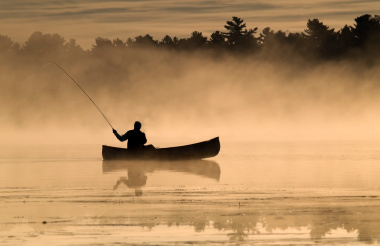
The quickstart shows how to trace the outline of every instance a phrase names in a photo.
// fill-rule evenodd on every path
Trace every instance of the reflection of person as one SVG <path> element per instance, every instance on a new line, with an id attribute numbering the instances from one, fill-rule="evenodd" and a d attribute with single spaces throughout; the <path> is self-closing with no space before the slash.
<path id="1" fill-rule="evenodd" d="M 142 194 L 142 192 L 141 187 L 146 185 L 147 180 L 147 176 L 142 172 L 138 170 L 128 170 L 128 178 L 124 177 L 120 177 L 119 179 L 113 188 L 114 188 L 114 190 L 118 188 L 121 184 L 125 184 L 127 187 L 136 189 L 135 190 L 135 195 L 137 196 L 141 196 Z"/>
<path id="2" fill-rule="evenodd" d="M 127 132 L 124 135 L 120 136 L 114 128 L 113 131 L 113 132 L 118 139 L 118 140 L 123 141 L 124 141 L 128 140 L 127 147 L 129 149 L 142 149 L 147 141 L 145 134 L 146 133 L 141 132 L 141 123 L 138 121 L 137 120 L 134 124 L 134 129 Z"/>

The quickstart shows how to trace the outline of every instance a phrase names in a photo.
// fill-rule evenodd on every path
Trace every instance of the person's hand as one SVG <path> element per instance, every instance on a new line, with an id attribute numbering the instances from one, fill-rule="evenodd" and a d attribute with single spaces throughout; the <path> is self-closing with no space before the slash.
<path id="1" fill-rule="evenodd" d="M 114 134 L 118 132 L 114 129 L 112 129 Z"/>

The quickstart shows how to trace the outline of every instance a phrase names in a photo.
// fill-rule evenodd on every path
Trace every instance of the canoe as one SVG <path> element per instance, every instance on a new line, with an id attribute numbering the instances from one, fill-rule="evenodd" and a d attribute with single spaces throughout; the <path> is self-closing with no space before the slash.
<path id="1" fill-rule="evenodd" d="M 165 148 L 156 148 L 151 145 L 147 146 L 140 150 L 130 150 L 123 148 L 113 147 L 105 145 L 102 146 L 102 155 L 104 160 L 188 160 L 201 159 L 213 157 L 217 155 L 220 151 L 220 147 L 219 136 L 210 140 L 192 144 L 188 145 Z"/>

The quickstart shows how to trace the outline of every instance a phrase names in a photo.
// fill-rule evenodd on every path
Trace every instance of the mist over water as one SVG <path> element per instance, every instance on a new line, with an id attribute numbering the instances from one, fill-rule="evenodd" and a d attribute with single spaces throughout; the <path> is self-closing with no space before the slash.
<path id="1" fill-rule="evenodd" d="M 160 42 L 148 34 L 125 41 L 98 37 L 90 50 L 84 51 L 73 39 L 68 41 L 58 34 L 43 34 L 35 31 L 24 44 L 20 45 L 7 36 L 0 35 L 1 104 L 6 106 L 0 110 L 3 125 L 2 129 L 5 143 L 14 142 L 87 142 L 96 143 L 114 140 L 107 121 L 69 77 L 74 77 L 104 113 L 115 128 L 121 132 L 130 129 L 135 120 L 141 121 L 150 141 L 190 141 L 219 136 L 227 140 L 251 141 L 256 140 L 375 139 L 379 137 L 379 132 L 375 130 L 378 122 L 377 95 L 379 91 L 377 83 L 380 52 L 377 44 L 380 39 L 380 17 L 366 14 L 355 18 L 355 27 L 345 26 L 339 30 L 332 29 L 317 19 L 307 20 L 305 32 L 299 33 L 287 33 L 264 28 L 259 35 L 256 28 L 246 27 L 244 20 L 236 16 L 224 26 L 227 32 L 215 31 L 209 38 L 197 31 L 192 32 L 190 39 L 165 36 Z"/>
<path id="2" fill-rule="evenodd" d="M 1 131 L 3 143 L 16 142 L 36 143 L 85 142 L 98 143 L 115 142 L 109 125 L 98 111 L 66 74 L 53 64 L 47 65 L 51 60 L 55 60 L 78 82 L 104 113 L 115 129 L 121 132 L 131 129 L 135 120 L 141 121 L 149 143 L 158 144 L 165 141 L 189 141 L 220 136 L 226 141 L 348 139 L 376 139 L 380 133 L 376 126 L 379 122 L 378 85 L 379 70 L 377 64 L 368 65 L 361 62 L 347 62 L 303 63 L 296 59 L 281 61 L 262 59 L 258 56 L 245 57 L 209 54 L 205 52 L 184 53 L 150 49 L 129 52 L 127 56 L 110 53 L 109 57 L 98 58 L 79 57 L 75 59 L 49 59 L 31 60 L 29 64 L 2 63 L 1 68 Z"/>

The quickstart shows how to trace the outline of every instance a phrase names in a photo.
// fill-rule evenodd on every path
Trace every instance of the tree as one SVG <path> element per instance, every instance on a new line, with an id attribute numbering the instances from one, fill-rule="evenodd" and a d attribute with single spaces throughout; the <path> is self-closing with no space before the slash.
<path id="1" fill-rule="evenodd" d="M 193 31 L 190 38 L 183 38 L 178 40 L 176 47 L 180 48 L 178 49 L 188 50 L 192 50 L 201 48 L 206 46 L 207 41 L 207 37 L 203 36 L 202 32 L 194 31 Z"/>
<path id="2" fill-rule="evenodd" d="M 112 42 L 113 46 L 117 49 L 121 49 L 121 50 L 126 48 L 127 47 L 125 42 L 118 38 L 114 39 Z"/>
<path id="3" fill-rule="evenodd" d="M 3 63 L 8 63 L 8 64 L 12 61 L 17 60 L 18 55 L 20 50 L 20 46 L 19 43 L 13 41 L 10 37 L 6 36 L 0 35 L 0 59 L 2 62 Z"/>
<path id="4" fill-rule="evenodd" d="M 243 19 L 236 17 L 232 17 L 232 21 L 227 21 L 227 25 L 223 26 L 227 29 L 228 32 L 223 34 L 227 40 L 227 44 L 231 47 L 250 48 L 251 48 L 258 45 L 256 40 L 253 35 L 254 34 L 255 34 L 258 28 L 251 29 L 247 30 L 246 28 L 246 24 Z"/>
<path id="5" fill-rule="evenodd" d="M 64 38 L 58 34 L 42 34 L 42 32 L 34 32 L 25 43 L 22 48 L 22 53 L 28 57 L 34 59 L 38 59 L 44 62 L 54 60 L 64 55 L 66 51 L 65 42 Z"/>
<path id="6" fill-rule="evenodd" d="M 107 38 L 97 37 L 95 40 L 95 45 L 92 46 L 91 53 L 96 56 L 103 56 L 111 52 L 113 48 L 113 44 L 111 40 Z"/>
<path id="7" fill-rule="evenodd" d="M 166 35 L 161 41 L 159 44 L 164 47 L 169 48 L 173 48 L 177 45 L 178 41 L 178 39 L 176 37 L 172 38 L 168 35 Z"/>
<path id="8" fill-rule="evenodd" d="M 69 53 L 78 53 L 83 52 L 83 49 L 79 46 L 75 40 L 76 39 L 70 39 L 65 45 L 66 51 Z"/>
<path id="9" fill-rule="evenodd" d="M 11 38 L 7 36 L 0 35 L 0 54 L 4 54 L 9 53 L 11 52 L 14 44 L 13 40 Z"/>
<path id="10" fill-rule="evenodd" d="M 333 29 L 331 29 L 326 25 L 325 25 L 317 19 L 310 20 L 310 18 L 307 23 L 307 29 L 305 29 L 304 34 L 313 53 L 315 53 L 323 57 L 332 57 L 336 55 L 337 47 L 338 47 L 337 36 Z"/>
<path id="11" fill-rule="evenodd" d="M 210 37 L 210 44 L 213 46 L 224 46 L 226 43 L 226 39 L 224 35 L 219 31 L 215 31 L 217 32 L 212 33 Z"/>
<path id="12" fill-rule="evenodd" d="M 260 34 L 259 40 L 261 48 L 262 55 L 263 58 L 267 58 L 279 60 L 285 60 L 289 61 L 292 59 L 298 60 L 301 56 L 305 55 L 306 43 L 305 36 L 300 33 L 288 33 L 288 34 L 281 30 L 277 31 L 272 30 L 270 27 L 265 27 Z"/>
<path id="13" fill-rule="evenodd" d="M 261 44 L 262 45 L 269 48 L 273 48 L 274 46 L 278 46 L 286 43 L 287 42 L 287 38 L 286 33 L 280 30 L 276 32 L 275 32 L 269 27 L 265 27 L 260 35 L 260 36 L 259 40 Z"/>
<path id="14" fill-rule="evenodd" d="M 71 59 L 79 60 L 77 59 L 82 58 L 85 56 L 86 52 L 77 44 L 75 39 L 70 39 L 69 42 L 67 42 L 65 43 L 66 55 Z"/>
<path id="15" fill-rule="evenodd" d="M 307 23 L 307 29 L 305 29 L 305 35 L 309 42 L 315 47 L 321 47 L 326 41 L 328 39 L 334 35 L 334 29 L 329 29 L 329 27 L 325 25 L 317 19 L 310 20 L 310 18 Z"/>
<path id="16" fill-rule="evenodd" d="M 153 39 L 153 37 L 148 34 L 144 35 L 146 36 L 138 36 L 133 40 L 129 38 L 127 41 L 128 48 L 129 47 L 137 47 L 141 48 L 150 47 L 154 47 L 158 45 L 158 41 Z"/>
<path id="17" fill-rule="evenodd" d="M 356 47 L 357 45 L 357 40 L 354 33 L 353 28 L 350 26 L 345 25 L 337 34 L 338 40 L 339 48 L 342 54 L 345 53 L 347 53 L 347 51 Z"/>
<path id="18" fill-rule="evenodd" d="M 362 47 L 367 44 L 373 44 L 377 43 L 377 46 L 380 39 L 380 16 L 376 15 L 373 18 L 371 15 L 367 14 L 356 18 L 355 20 L 356 24 L 354 26 L 353 30 L 355 37 L 357 40 L 359 46 Z"/>
<path id="19" fill-rule="evenodd" d="M 188 39 L 187 40 L 187 44 L 188 48 L 193 48 L 191 49 L 199 48 L 205 45 L 207 41 L 207 37 L 204 37 L 202 33 L 202 32 L 195 31 L 191 33 L 191 37 Z"/>

